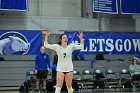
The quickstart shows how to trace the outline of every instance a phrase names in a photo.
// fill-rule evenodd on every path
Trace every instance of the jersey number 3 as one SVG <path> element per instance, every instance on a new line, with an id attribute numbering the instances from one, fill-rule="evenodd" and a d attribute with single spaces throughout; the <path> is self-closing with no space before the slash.
<path id="1" fill-rule="evenodd" d="M 63 53 L 64 57 L 65 59 L 66 57 L 66 53 Z"/>

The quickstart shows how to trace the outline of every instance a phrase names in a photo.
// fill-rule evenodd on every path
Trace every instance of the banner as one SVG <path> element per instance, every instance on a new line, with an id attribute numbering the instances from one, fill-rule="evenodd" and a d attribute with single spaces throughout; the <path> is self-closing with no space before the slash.
<path id="1" fill-rule="evenodd" d="M 93 0 L 93 11 L 96 12 L 105 13 L 118 14 L 118 9 L 117 0 Z"/>
<path id="2" fill-rule="evenodd" d="M 135 14 L 140 13 L 140 0 L 122 0 L 120 1 L 121 5 L 120 3 L 121 7 L 121 13 L 124 14 Z"/>
<path id="3" fill-rule="evenodd" d="M 28 7 L 27 0 L 0 0 L 0 10 L 4 10 L 15 11 L 27 11 L 28 9 Z"/>
<path id="4" fill-rule="evenodd" d="M 35 54 L 39 53 L 41 45 L 42 45 L 42 32 L 40 31 L 20 31 L 22 30 L 18 31 L 4 30 L 3 32 L 1 29 L 0 34 L 0 55 L 20 55 L 31 54 Z"/>
<path id="5" fill-rule="evenodd" d="M 91 54 L 140 54 L 140 33 L 134 32 L 83 32 L 84 36 L 84 49 L 80 51 L 82 52 L 80 53 Z M 69 41 L 68 42 L 68 43 L 72 43 L 79 44 L 80 43 L 79 39 L 77 35 L 80 33 L 78 32 L 65 32 L 65 33 L 67 36 Z"/>

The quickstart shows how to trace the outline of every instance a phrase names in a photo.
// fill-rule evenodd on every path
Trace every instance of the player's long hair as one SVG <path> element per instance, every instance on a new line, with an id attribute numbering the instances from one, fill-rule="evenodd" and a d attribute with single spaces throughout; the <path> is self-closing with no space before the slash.
<path id="1" fill-rule="evenodd" d="M 59 37 L 58 45 L 61 45 L 62 43 L 61 41 L 63 36 L 64 35 L 66 34 L 61 34 Z"/>
<path id="2" fill-rule="evenodd" d="M 133 65 L 135 61 L 137 65 L 137 60 L 135 59 L 133 59 L 132 62 Z"/>

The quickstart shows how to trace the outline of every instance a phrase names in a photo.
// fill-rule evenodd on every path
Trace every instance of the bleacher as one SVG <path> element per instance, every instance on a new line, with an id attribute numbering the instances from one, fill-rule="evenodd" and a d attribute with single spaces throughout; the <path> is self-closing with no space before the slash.
<path id="1" fill-rule="evenodd" d="M 1 83 L 0 87 L 18 87 L 22 85 L 22 84 L 26 79 L 26 72 L 30 70 L 33 70 L 34 68 L 34 63 L 35 55 L 27 55 L 19 56 L 21 55 L 17 55 L 15 56 L 3 56 L 5 60 L 6 61 L 0 61 L 0 85 Z M 104 71 L 109 68 L 114 70 L 117 74 L 118 73 L 117 75 L 119 75 L 119 72 L 122 68 L 128 69 L 128 68 L 131 63 L 131 58 L 133 58 L 133 56 L 128 56 L 123 59 L 128 58 L 130 58 L 126 60 L 121 63 L 116 60 L 117 58 L 115 59 L 116 56 L 112 57 L 114 56 L 109 56 L 105 55 L 105 58 L 111 58 L 113 59 L 108 62 L 105 60 L 96 60 L 95 63 L 92 64 L 93 66 L 93 68 L 91 68 L 91 64 L 90 60 L 88 60 L 92 58 L 89 57 L 92 57 L 92 56 L 87 57 L 90 58 L 88 59 L 85 60 L 87 61 L 73 61 L 74 67 L 76 69 L 80 71 L 81 72 L 83 71 L 81 70 L 87 69 L 87 68 L 93 71 L 95 69 L 102 69 L 100 70 Z M 95 55 L 93 55 L 93 56 L 94 59 Z M 118 58 L 120 57 L 118 54 Z M 122 56 L 121 56 L 122 58 L 124 57 Z"/>
<path id="2" fill-rule="evenodd" d="M 0 61 L 0 85 L 1 89 L 7 88 L 10 89 L 14 89 L 16 88 L 14 87 L 19 88 L 26 79 L 26 72 L 31 69 L 34 69 L 34 60 L 35 56 L 31 55 L 33 56 L 25 55 L 23 56 L 17 55 L 13 56 L 3 56 L 5 60 L 6 61 Z"/>

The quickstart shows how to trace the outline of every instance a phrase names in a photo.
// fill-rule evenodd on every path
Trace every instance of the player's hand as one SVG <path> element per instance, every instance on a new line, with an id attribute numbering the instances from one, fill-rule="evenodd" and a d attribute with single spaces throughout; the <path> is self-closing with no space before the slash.
<path id="1" fill-rule="evenodd" d="M 80 40 L 80 44 L 84 43 L 83 42 L 83 32 L 80 32 L 78 36 Z"/>
<path id="2" fill-rule="evenodd" d="M 83 32 L 79 32 L 79 35 L 78 36 L 81 41 L 83 38 Z"/>
<path id="3" fill-rule="evenodd" d="M 46 32 L 45 38 L 47 39 L 48 38 L 50 34 L 50 30 L 48 29 L 45 30 Z"/>

